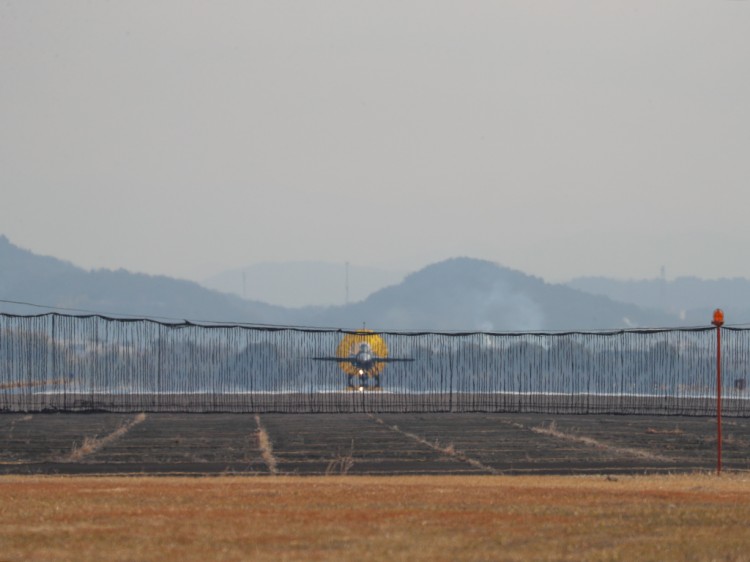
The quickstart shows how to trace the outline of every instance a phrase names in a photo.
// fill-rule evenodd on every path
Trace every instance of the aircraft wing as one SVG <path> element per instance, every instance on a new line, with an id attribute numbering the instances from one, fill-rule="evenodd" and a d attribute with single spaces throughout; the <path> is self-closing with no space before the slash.
<path id="1" fill-rule="evenodd" d="M 353 365 L 357 364 L 357 356 L 351 356 L 349 357 L 312 357 L 313 360 L 324 361 L 329 361 L 343 363 L 350 363 Z M 415 360 L 412 358 L 393 358 L 387 357 L 383 358 L 377 357 L 373 357 L 369 362 L 376 363 L 399 362 L 408 362 Z"/>
<path id="2" fill-rule="evenodd" d="M 310 359 L 321 361 L 329 361 L 343 363 L 348 363 L 355 364 L 356 360 L 356 357 L 313 357 Z"/>

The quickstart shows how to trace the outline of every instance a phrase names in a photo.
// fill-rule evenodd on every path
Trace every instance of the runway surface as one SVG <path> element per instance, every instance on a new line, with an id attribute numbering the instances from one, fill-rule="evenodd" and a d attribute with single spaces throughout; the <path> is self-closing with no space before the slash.
<path id="1" fill-rule="evenodd" d="M 597 474 L 686 472 L 716 468 L 716 422 L 712 417 L 497 414 L 236 414 L 0 413 L 0 474 L 254 474 Z M 750 419 L 724 419 L 723 460 L 724 470 L 750 470 Z"/>
<path id="2" fill-rule="evenodd" d="M 378 412 L 395 414 L 412 413 L 545 413 L 551 415 L 583 415 L 710 416 L 716 414 L 716 398 L 709 394 L 692 396 L 663 394 L 611 394 L 516 392 L 440 392 L 422 393 L 396 392 L 391 390 L 354 392 L 342 390 L 328 392 L 168 393 L 141 393 L 129 391 L 120 393 L 89 393 L 33 391 L 6 390 L 0 393 L 0 413 L 66 412 L 71 413 L 98 412 L 125 413 L 139 412 L 170 413 L 209 413 L 360 414 Z M 744 394 L 728 394 L 722 398 L 722 411 L 726 417 L 750 417 L 750 398 Z"/>

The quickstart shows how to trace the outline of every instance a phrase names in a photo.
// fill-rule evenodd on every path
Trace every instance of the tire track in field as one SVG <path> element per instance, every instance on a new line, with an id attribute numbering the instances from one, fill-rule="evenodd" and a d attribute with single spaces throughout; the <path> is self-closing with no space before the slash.
<path id="1" fill-rule="evenodd" d="M 33 417 L 33 416 L 29 414 L 27 415 L 22 416 L 24 417 L 13 419 L 13 420 L 10 425 L 8 433 L 8 439 L 12 438 L 15 427 L 18 422 L 30 421 Z"/>
<path id="2" fill-rule="evenodd" d="M 31 414 L 27 414 L 19 418 L 14 418 L 10 424 L 7 435 L 7 439 L 10 440 L 13 438 L 13 434 L 17 424 L 20 422 L 24 422 L 32 420 L 33 416 Z M 13 465 L 24 464 L 24 461 L 14 460 L 6 460 L 2 459 L 4 460 L 0 460 L 0 465 Z"/>
<path id="3" fill-rule="evenodd" d="M 79 446 L 75 446 L 70 454 L 60 460 L 63 462 L 78 462 L 91 455 L 110 443 L 121 438 L 131 429 L 144 421 L 147 417 L 145 413 L 140 413 L 127 423 L 122 425 L 111 433 L 101 438 L 96 437 L 85 437 L 83 443 Z"/>
<path id="4" fill-rule="evenodd" d="M 550 422 L 547 426 L 543 425 L 530 427 L 516 422 L 501 420 L 502 423 L 519 429 L 528 430 L 538 434 L 549 436 L 558 439 L 586 445 L 596 449 L 603 450 L 621 456 L 627 456 L 642 459 L 661 462 L 672 463 L 677 462 L 677 459 L 653 453 L 647 450 L 635 448 L 615 446 L 591 437 L 563 431 L 559 430 L 554 421 Z"/>
<path id="5" fill-rule="evenodd" d="M 268 468 L 270 475 L 278 475 L 277 460 L 273 453 L 272 443 L 270 437 L 261 422 L 260 416 L 256 414 L 255 416 L 255 420 L 257 428 L 256 433 L 258 440 L 258 444 L 262 458 Z"/>
<path id="6" fill-rule="evenodd" d="M 492 467 L 484 464 L 478 460 L 468 456 L 466 453 L 455 449 L 452 444 L 445 446 L 441 445 L 438 441 L 431 442 L 416 434 L 402 430 L 396 425 L 389 425 L 382 419 L 371 414 L 366 414 L 376 422 L 399 434 L 417 442 L 431 449 L 454 459 L 458 461 L 466 463 L 473 467 L 491 474 L 496 475 L 501 473 Z"/>

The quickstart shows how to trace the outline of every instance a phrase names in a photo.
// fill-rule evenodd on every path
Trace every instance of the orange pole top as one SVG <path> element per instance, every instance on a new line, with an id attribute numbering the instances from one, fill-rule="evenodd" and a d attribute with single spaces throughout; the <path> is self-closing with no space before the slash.
<path id="1" fill-rule="evenodd" d="M 722 326 L 724 323 L 724 314 L 722 310 L 718 308 L 714 311 L 713 315 L 713 319 L 712 324 L 718 327 Z"/>

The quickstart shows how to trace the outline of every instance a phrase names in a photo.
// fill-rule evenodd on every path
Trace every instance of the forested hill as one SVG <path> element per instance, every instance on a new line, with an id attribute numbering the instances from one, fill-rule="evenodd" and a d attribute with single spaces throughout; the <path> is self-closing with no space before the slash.
<path id="1" fill-rule="evenodd" d="M 431 265 L 410 275 L 401 283 L 378 291 L 360 303 L 322 310 L 313 319 L 336 325 L 350 325 L 358 319 L 368 325 L 412 329 L 504 331 L 626 328 L 636 326 L 657 326 L 674 325 L 676 318 L 670 315 L 616 302 L 606 297 L 592 295 L 561 285 L 546 283 L 541 279 L 487 261 L 468 258 L 455 258 Z"/>
<path id="2" fill-rule="evenodd" d="M 641 307 L 653 308 L 678 317 L 686 325 L 696 325 L 710 321 L 714 308 L 724 308 L 729 324 L 743 324 L 750 323 L 750 280 L 742 278 L 701 279 L 694 277 L 680 277 L 673 279 L 620 280 L 601 277 L 581 277 L 570 281 L 567 286 L 590 293 L 604 296 Z"/>
<path id="3" fill-rule="evenodd" d="M 193 282 L 166 277 L 131 273 L 124 270 L 85 270 L 62 260 L 37 255 L 13 245 L 7 238 L 0 236 L 0 300 L 32 303 L 65 309 L 96 312 L 106 315 L 130 315 L 208 321 L 336 327 L 355 329 L 363 326 L 379 330 L 521 331 L 526 330 L 581 330 L 676 325 L 676 317 L 663 312 L 652 311 L 542 280 L 488 261 L 468 258 L 456 258 L 433 264 L 406 277 L 403 282 L 380 290 L 359 302 L 341 306 L 286 308 L 248 300 L 204 288 Z M 0 311 L 29 314 L 41 313 L 46 309 L 2 302 Z"/>
<path id="4" fill-rule="evenodd" d="M 40 256 L 14 246 L 4 237 L 0 235 L 0 300 L 25 302 L 78 311 L 90 311 L 108 315 L 130 315 L 180 319 L 272 323 L 284 321 L 285 309 L 250 301 L 206 289 L 193 282 L 166 277 L 132 273 L 122 269 L 113 271 L 104 269 L 88 271 L 56 258 Z M 27 314 L 38 314 L 46 309 L 12 304 L 0 303 L 0 311 Z"/>

